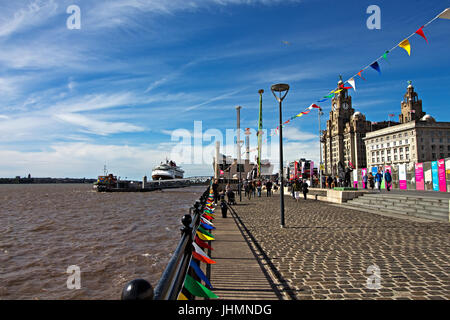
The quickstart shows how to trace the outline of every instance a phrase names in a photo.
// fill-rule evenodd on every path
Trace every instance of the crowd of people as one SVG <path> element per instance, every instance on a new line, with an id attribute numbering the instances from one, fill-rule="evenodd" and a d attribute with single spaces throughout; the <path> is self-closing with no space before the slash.
<path id="1" fill-rule="evenodd" d="M 382 183 L 384 179 L 387 191 L 390 191 L 392 184 L 392 177 L 389 171 L 383 172 L 379 169 L 375 175 L 371 172 L 366 172 L 362 178 L 364 189 L 375 189 L 381 190 Z M 321 179 L 323 179 L 323 185 L 327 188 L 331 189 L 335 187 L 350 187 L 351 185 L 349 179 L 341 179 L 336 176 L 325 176 Z"/>
<path id="2" fill-rule="evenodd" d="M 263 188 L 266 192 L 266 197 L 272 197 L 273 191 L 277 191 L 279 187 L 277 183 L 271 180 L 261 179 L 257 179 L 251 180 L 245 179 L 242 184 L 244 192 L 244 196 L 248 198 L 249 200 L 253 197 L 261 197 L 263 193 Z M 217 179 L 213 181 L 212 187 L 214 195 L 214 202 L 217 203 L 220 199 L 224 199 L 226 195 L 229 204 L 235 204 L 235 193 L 232 189 L 230 183 L 227 183 L 224 190 L 220 190 L 219 186 L 219 182 Z"/>

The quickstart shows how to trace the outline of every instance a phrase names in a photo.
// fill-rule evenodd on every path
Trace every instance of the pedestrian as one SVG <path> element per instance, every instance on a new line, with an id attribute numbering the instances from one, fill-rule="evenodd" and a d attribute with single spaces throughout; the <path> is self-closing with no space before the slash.
<path id="1" fill-rule="evenodd" d="M 248 190 L 247 194 L 248 200 L 250 200 L 252 195 L 253 195 L 253 185 L 252 181 L 249 181 L 248 186 Z"/>
<path id="2" fill-rule="evenodd" d="M 392 179 L 390 172 L 387 169 L 384 176 L 385 182 L 385 184 L 388 191 L 390 191 Z"/>
<path id="3" fill-rule="evenodd" d="M 272 184 L 271 180 L 267 181 L 266 183 L 267 197 L 271 197 L 272 193 L 271 194 L 272 190 L 271 192 L 272 188 Z"/>
<path id="4" fill-rule="evenodd" d="M 371 189 L 373 190 L 374 188 L 375 183 L 374 182 L 374 177 L 372 173 L 369 173 L 368 176 L 368 181 Z"/>
<path id="5" fill-rule="evenodd" d="M 383 176 L 380 171 L 378 171 L 375 176 L 375 180 L 377 189 L 378 189 L 380 193 L 381 191 L 381 185 L 383 177 Z"/>
<path id="6" fill-rule="evenodd" d="M 257 180 L 256 182 L 256 186 L 257 192 L 258 197 L 261 197 L 262 185 L 262 184 L 261 180 Z"/>
<path id="7" fill-rule="evenodd" d="M 249 188 L 249 183 L 247 179 L 246 179 L 243 184 L 245 193 L 244 196 L 247 196 Z"/>
<path id="8" fill-rule="evenodd" d="M 308 188 L 309 186 L 307 182 L 305 180 L 302 185 L 302 189 L 304 197 L 304 200 L 307 200 L 307 193 L 309 192 Z"/>
<path id="9" fill-rule="evenodd" d="M 257 191 L 256 181 L 254 180 L 253 179 L 252 184 L 253 197 L 256 197 L 256 189 Z"/>
<path id="10" fill-rule="evenodd" d="M 330 190 L 332 188 L 333 180 L 334 179 L 330 176 L 328 176 L 327 181 L 327 186 Z"/>
<path id="11" fill-rule="evenodd" d="M 227 211 L 228 209 L 227 204 L 225 200 L 225 196 L 223 194 L 221 197 L 221 201 L 220 205 L 221 209 L 222 217 L 225 218 L 227 217 Z"/>
<path id="12" fill-rule="evenodd" d="M 219 199 L 219 184 L 217 179 L 215 179 L 213 184 L 212 185 L 213 192 L 214 198 L 214 202 L 216 205 Z"/>
<path id="13" fill-rule="evenodd" d="M 368 179 L 367 172 L 366 172 L 363 177 L 363 179 L 364 189 L 368 189 Z"/>
<path id="14" fill-rule="evenodd" d="M 302 190 L 302 186 L 301 186 L 299 181 L 297 180 L 295 180 L 293 186 L 294 198 L 296 199 L 297 203 L 300 197 L 300 191 Z"/>

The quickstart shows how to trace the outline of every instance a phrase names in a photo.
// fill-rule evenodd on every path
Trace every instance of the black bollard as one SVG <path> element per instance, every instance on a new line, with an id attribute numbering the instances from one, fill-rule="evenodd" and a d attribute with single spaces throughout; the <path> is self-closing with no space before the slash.
<path id="1" fill-rule="evenodd" d="M 223 195 L 221 197 L 221 201 L 220 205 L 222 214 L 222 217 L 225 218 L 227 217 L 227 211 L 228 209 L 227 204 Z"/>
<path id="2" fill-rule="evenodd" d="M 154 295 L 153 288 L 150 283 L 143 279 L 135 279 L 126 284 L 122 292 L 121 299 L 124 300 L 152 300 Z"/>

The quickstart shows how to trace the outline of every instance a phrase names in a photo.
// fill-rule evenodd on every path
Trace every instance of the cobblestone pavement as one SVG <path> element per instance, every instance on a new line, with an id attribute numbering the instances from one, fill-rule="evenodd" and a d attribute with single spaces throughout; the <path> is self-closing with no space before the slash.
<path id="1" fill-rule="evenodd" d="M 301 200 L 297 203 L 292 197 L 285 197 L 285 214 L 286 228 L 280 228 L 280 209 L 279 196 L 275 195 L 271 198 L 264 197 L 249 200 L 245 199 L 234 208 L 245 227 L 266 255 L 268 268 L 277 276 L 279 282 L 285 282 L 283 291 L 288 293 L 292 299 L 450 299 L 450 227 L 449 223 L 433 222 L 416 222 L 405 219 L 393 218 L 365 212 L 338 207 L 314 200 Z"/>

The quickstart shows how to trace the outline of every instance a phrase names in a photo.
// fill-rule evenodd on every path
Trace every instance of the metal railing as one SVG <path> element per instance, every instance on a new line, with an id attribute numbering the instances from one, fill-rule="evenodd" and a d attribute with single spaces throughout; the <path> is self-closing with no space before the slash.
<path id="1" fill-rule="evenodd" d="M 197 229 L 200 223 L 200 218 L 205 206 L 207 198 L 209 194 L 209 186 L 202 195 L 189 210 L 189 214 L 184 215 L 181 220 L 183 226 L 181 229 L 181 238 L 176 248 L 155 289 L 145 279 L 135 279 L 126 284 L 122 292 L 122 300 L 176 300 L 183 287 L 185 278 L 188 272 L 190 263 L 192 256 L 192 244 L 196 234 Z M 188 298 L 193 299 L 190 295 Z M 195 278 L 197 276 L 191 275 Z"/>

